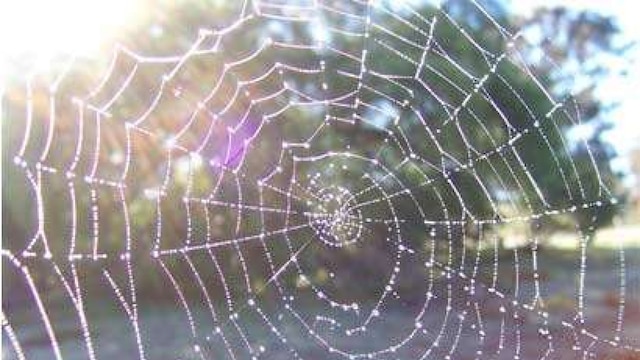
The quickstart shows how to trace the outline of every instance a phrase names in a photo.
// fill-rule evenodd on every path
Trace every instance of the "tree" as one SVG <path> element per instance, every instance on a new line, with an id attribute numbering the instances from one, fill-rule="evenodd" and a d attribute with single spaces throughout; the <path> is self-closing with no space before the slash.
<path id="1" fill-rule="evenodd" d="M 241 31 L 218 43 L 215 36 L 206 37 L 195 50 L 219 48 L 224 50 L 192 55 L 166 85 L 169 94 L 154 111 L 148 125 L 160 130 L 153 141 L 134 134 L 133 155 L 137 160 L 128 177 L 127 195 L 137 221 L 132 230 L 142 253 L 151 252 L 158 237 L 166 248 L 182 246 L 188 236 L 204 236 L 209 229 L 220 238 L 238 237 L 237 222 L 247 234 L 258 226 L 258 219 L 237 218 L 233 209 L 210 205 L 218 218 L 210 225 L 203 213 L 193 211 L 193 224 L 185 222 L 183 195 L 187 187 L 205 199 L 214 193 L 218 200 L 233 202 L 239 197 L 235 179 L 203 166 L 186 182 L 175 165 L 184 154 L 175 153 L 170 171 L 166 146 L 194 114 L 189 130 L 177 140 L 178 145 L 194 150 L 209 131 L 212 135 L 199 152 L 206 161 L 212 160 L 219 168 L 235 166 L 245 154 L 245 175 L 254 180 L 274 165 L 273 154 L 281 153 L 283 141 L 306 141 L 327 115 L 331 122 L 312 143 L 312 151 L 323 152 L 348 148 L 393 170 L 396 178 L 388 184 L 390 193 L 408 188 L 413 198 L 397 203 L 399 219 L 410 222 L 420 210 L 437 225 L 412 224 L 412 245 L 419 247 L 430 232 L 450 238 L 452 251 L 464 251 L 464 234 L 479 233 L 460 226 L 447 234 L 447 223 L 485 221 L 490 228 L 515 215 L 529 219 L 550 209 L 562 209 L 609 198 L 604 185 L 614 190 L 617 179 L 608 163 L 612 155 L 596 130 L 588 148 L 571 142 L 565 134 L 580 121 L 598 128 L 604 113 L 590 86 L 573 97 L 567 97 L 566 75 L 575 63 L 590 67 L 589 76 L 602 73 L 589 61 L 597 51 L 616 53 L 610 42 L 617 30 L 610 19 L 586 13 L 576 14 L 560 9 L 539 12 L 530 20 L 518 19 L 507 13 L 498 1 L 484 4 L 490 18 L 467 1 L 451 0 L 440 10 L 427 5 L 400 13 L 420 25 L 417 30 L 388 12 L 376 11 L 373 25 L 323 12 L 325 25 L 357 33 L 367 31 L 370 37 L 338 35 L 322 40 L 324 33 L 313 33 L 317 24 L 251 20 Z M 135 70 L 132 83 L 109 110 L 113 125 L 102 129 L 105 141 L 98 160 L 101 176 L 117 176 L 122 170 L 126 135 L 125 122 L 142 115 L 171 67 L 167 64 L 139 64 L 133 55 L 120 51 L 104 94 L 112 93 Z M 144 24 L 130 32 L 122 43 L 144 54 L 185 54 L 197 39 L 196 27 L 215 28 L 227 14 L 236 14 L 232 1 L 211 12 L 208 3 L 163 4 L 174 16 Z M 21 201 L 3 201 L 8 229 L 33 230 L 35 214 L 28 214 L 32 195 L 23 189 L 24 175 L 10 163 L 24 130 L 25 89 L 17 89 L 8 96 L 3 133 L 12 134 L 3 145 L 4 177 L 3 200 L 20 197 Z M 244 124 L 240 122 L 252 101 L 281 87 L 284 83 L 320 98 L 333 99 L 355 90 L 355 94 L 314 111 L 296 107 L 283 113 L 262 130 L 261 141 L 245 147 L 241 141 L 254 135 L 263 114 L 278 110 L 278 99 L 257 105 Z M 92 64 L 75 66 L 58 90 L 62 102 L 58 107 L 56 143 L 76 145 L 77 133 L 75 96 L 83 96 L 97 81 Z M 191 102 L 209 91 L 226 64 L 255 51 L 268 36 L 298 44 L 321 43 L 320 51 L 269 47 L 256 60 L 240 66 L 222 84 L 218 95 L 199 105 Z M 120 229 L 101 233 L 101 250 L 112 252 L 122 251 L 123 219 L 116 211 L 118 196 L 99 196 L 100 223 L 104 229 Z M 49 203 L 46 215 L 57 220 L 46 224 L 52 235 L 67 239 L 71 214 L 65 181 L 48 182 L 47 193 L 57 201 Z M 257 84 L 246 85 L 250 97 L 241 95 L 220 119 L 202 109 L 222 111 L 241 81 L 245 82 L 279 63 L 306 69 L 324 67 L 323 75 L 287 72 L 284 78 L 276 72 Z M 598 207 L 573 213 L 582 231 L 592 231 L 612 215 L 615 207 Z M 155 227 L 156 206 L 147 190 L 161 183 L 167 173 L 171 178 L 171 187 L 161 203 L 164 227 Z M 369 163 L 350 163 L 353 175 L 345 175 L 338 180 L 344 183 L 359 182 L 363 172 L 384 176 L 384 170 Z M 34 82 L 42 91 L 36 95 L 35 118 L 45 124 L 49 109 L 45 85 Z M 64 169 L 74 157 L 75 146 L 57 146 L 52 166 Z M 546 40 L 531 45 L 513 33 L 517 28 L 538 29 Z M 3 237 L 3 246 L 18 251 L 25 249 L 25 235 L 12 231 L 14 236 Z M 281 176 L 273 179 L 276 188 L 288 189 L 293 161 L 286 162 Z M 93 240 L 88 221 L 77 240 L 81 248 L 90 248 Z M 341 4 L 342 11 L 365 16 L 368 11 L 364 3 Z M 364 67 L 327 48 L 327 43 L 357 58 L 367 52 Z M 254 182 L 244 181 L 241 186 L 247 200 L 260 197 Z M 52 242 L 54 256 L 67 257 L 68 241 Z M 85 187 L 78 206 L 90 215 L 91 197 Z M 370 210 L 384 218 L 393 218 L 382 201 Z M 31 135 L 35 143 L 44 142 L 47 128 L 41 125 Z M 82 157 L 78 169 L 89 173 L 95 159 Z M 149 42 L 148 28 L 161 26 L 164 35 Z M 244 250 L 248 258 L 258 258 L 261 248 Z M 238 260 L 229 254 L 220 260 L 240 267 Z M 557 223 L 532 221 L 533 226 L 557 227 Z M 283 219 L 273 217 L 265 220 L 269 229 Z M 555 66 L 538 54 L 542 51 L 552 56 Z M 226 128 L 238 126 L 231 142 Z M 284 204 L 283 198 L 271 193 L 272 201 Z M 552 89 L 554 100 L 550 99 L 544 89 Z M 37 162 L 35 149 L 28 160 Z M 407 158 L 409 166 L 396 166 Z M 152 283 L 153 279 L 145 279 L 140 286 Z M 224 158 L 227 149 L 235 155 Z"/>
<path id="2" fill-rule="evenodd" d="M 591 129 L 587 138 L 574 140 L 570 144 L 571 150 L 569 156 L 575 164 L 580 182 L 574 188 L 588 194 L 593 194 L 595 198 L 614 198 L 622 196 L 619 174 L 615 173 L 611 167 L 611 160 L 615 155 L 613 148 L 601 136 L 612 127 L 608 117 L 610 109 L 597 98 L 595 94 L 599 80 L 611 75 L 606 62 L 607 57 L 622 56 L 628 48 L 628 44 L 616 45 L 614 40 L 619 31 L 614 19 L 597 13 L 585 11 L 579 12 L 560 7 L 555 8 L 541 8 L 529 19 L 523 20 L 524 29 L 540 34 L 535 45 L 543 49 L 551 61 L 540 65 L 553 81 L 549 87 L 560 96 L 566 96 L 571 91 L 577 99 L 577 108 L 573 110 L 577 122 L 563 129 L 565 134 L 579 127 Z M 599 227 L 609 224 L 619 209 L 615 200 L 613 206 L 594 207 L 586 211 L 576 213 L 575 217 L 579 228 L 591 238 L 592 233 Z M 558 188 L 553 186 L 554 179 L 548 178 L 545 182 L 550 184 L 550 196 L 562 196 Z M 594 163 L 597 171 L 591 171 Z"/>

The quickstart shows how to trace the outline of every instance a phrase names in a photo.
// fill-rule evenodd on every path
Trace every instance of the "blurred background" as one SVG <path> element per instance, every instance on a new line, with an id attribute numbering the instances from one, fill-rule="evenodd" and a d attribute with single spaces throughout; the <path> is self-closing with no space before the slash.
<path id="1" fill-rule="evenodd" d="M 167 1 L 23 1 L 0 3 L 0 94 L 2 98 L 2 246 L 3 358 L 52 358 L 57 346 L 66 358 L 139 357 L 141 342 L 149 358 L 251 357 L 234 326 L 267 348 L 264 358 L 289 358 L 294 347 L 302 358 L 326 358 L 323 346 L 311 344 L 298 322 L 280 316 L 281 335 L 264 334 L 264 325 L 238 304 L 255 297 L 270 319 L 282 313 L 282 293 L 295 295 L 294 305 L 306 319 L 324 314 L 346 324 L 359 324 L 359 314 L 344 314 L 321 301 L 323 290 L 339 303 L 358 304 L 361 311 L 383 311 L 386 323 L 369 326 L 367 336 L 342 339 L 333 329 L 316 330 L 340 348 L 367 350 L 372 341 L 385 345 L 412 326 L 428 285 L 438 299 L 429 311 L 442 313 L 451 298 L 458 314 L 465 313 L 470 298 L 484 310 L 486 331 L 497 338 L 518 328 L 518 339 L 507 336 L 507 350 L 497 341 L 459 340 L 451 328 L 443 342 L 457 349 L 452 358 L 473 358 L 478 348 L 499 358 L 512 358 L 516 347 L 523 358 L 541 358 L 549 341 L 538 329 L 555 333 L 555 358 L 640 358 L 640 153 L 639 104 L 634 91 L 640 83 L 640 28 L 631 1 L 482 1 L 451 0 L 440 4 L 421 0 L 381 1 L 373 16 L 372 42 L 352 35 L 363 27 L 347 15 L 367 13 L 363 2 L 327 2 L 320 12 L 303 2 Z M 381 188 L 357 200 L 372 222 L 352 245 L 352 222 L 322 238 L 316 225 L 288 236 L 286 229 L 315 220 L 289 213 L 327 210 L 290 202 L 292 197 L 307 199 L 333 188 L 362 189 L 363 174 L 381 180 L 391 168 L 395 181 L 379 181 Z M 424 270 L 424 261 L 472 275 L 490 293 L 499 288 L 510 298 L 546 312 L 553 321 L 519 315 L 500 325 L 504 305 L 487 294 L 469 295 L 462 282 Z M 393 230 L 386 220 L 402 218 L 397 229 L 415 255 L 402 263 L 393 299 L 376 306 L 399 251 L 388 240 Z M 419 75 L 430 91 L 401 79 L 414 71 L 411 59 L 420 60 L 420 53 L 411 43 L 425 44 L 432 35 L 436 45 Z M 307 143 L 297 157 L 347 150 L 377 163 L 346 158 L 298 162 L 284 144 Z M 365 82 L 359 101 L 373 106 L 350 108 L 337 99 L 327 105 L 282 107 L 314 98 L 333 99 L 361 86 Z M 122 309 L 131 298 L 141 306 L 142 340 L 130 326 L 131 310 Z M 358 61 L 365 48 L 368 72 L 401 76 L 393 83 L 372 75 L 358 78 Z M 466 73 L 477 79 L 490 72 L 482 97 L 464 100 L 475 84 Z M 414 358 L 431 338 L 429 334 L 409 344 L 399 358 Z M 262 13 L 225 37 L 212 30 L 228 28 L 252 11 Z M 430 189 L 384 202 L 378 198 L 423 186 L 426 178 Z M 226 239 L 259 239 L 267 233 L 275 240 L 209 247 Z M 402 167 L 405 146 L 422 160 L 413 167 Z M 281 44 L 328 44 L 346 54 Z M 472 170 L 470 144 L 474 155 L 499 154 Z M 459 133 L 446 120 L 461 102 Z M 400 101 L 416 93 L 412 104 L 428 125 Z M 575 329 L 585 327 L 600 341 L 588 342 Z M 516 136 L 518 155 L 501 149 Z M 278 94 L 283 82 L 301 93 Z M 264 76 L 274 64 L 284 64 L 279 74 Z M 277 44 L 252 57 L 267 39 Z M 428 20 L 436 15 L 439 20 L 431 35 Z M 230 340 L 202 334 L 215 334 L 220 327 Z M 434 315 L 425 324 L 448 323 Z M 504 34 L 520 31 L 521 37 L 509 40 Z M 424 128 L 440 130 L 435 141 Z M 226 77 L 227 65 L 236 64 L 232 76 Z M 314 21 L 288 21 L 297 15 Z M 502 53 L 508 60 L 490 65 Z M 265 113 L 277 119 L 263 125 Z M 221 320 L 239 314 L 238 323 Z M 204 244 L 205 251 L 183 252 Z M 431 356 L 441 358 L 446 353 L 437 349 Z M 408 135 L 396 144 L 397 133 Z M 449 154 L 446 164 L 439 147 Z M 292 179 L 303 183 L 293 190 Z"/>

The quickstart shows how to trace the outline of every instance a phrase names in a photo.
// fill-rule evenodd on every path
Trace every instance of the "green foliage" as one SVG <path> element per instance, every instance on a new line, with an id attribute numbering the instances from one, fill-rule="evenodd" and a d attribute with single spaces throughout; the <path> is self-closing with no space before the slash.
<path id="1" fill-rule="evenodd" d="M 395 123 L 393 118 L 373 118 L 361 107 L 354 125 L 336 125 L 322 133 L 313 145 L 318 152 L 349 146 L 354 153 L 377 154 L 382 165 L 392 168 L 409 152 L 423 160 L 397 170 L 398 179 L 409 188 L 429 219 L 495 219 L 503 206 L 518 214 L 538 214 L 549 208 L 556 209 L 610 198 L 603 188 L 615 189 L 616 178 L 609 165 L 612 154 L 597 136 L 589 140 L 590 150 L 567 139 L 567 131 L 577 124 L 573 100 L 580 101 L 582 124 L 599 122 L 603 110 L 590 89 L 576 99 L 556 90 L 555 96 L 563 105 L 558 107 L 532 79 L 532 75 L 551 90 L 561 81 L 563 65 L 575 60 L 585 61 L 595 45 L 601 51 L 610 51 L 610 39 L 616 31 L 609 19 L 559 10 L 539 13 L 524 26 L 540 26 L 548 38 L 566 38 L 567 50 L 544 43 L 557 65 L 532 62 L 536 49 L 522 40 L 509 38 L 465 1 L 449 1 L 445 13 L 425 5 L 419 12 L 424 19 L 437 19 L 433 39 L 409 29 L 396 19 L 381 12 L 375 22 L 408 41 L 397 39 L 377 28 L 365 45 L 369 50 L 363 82 L 394 99 L 407 98 L 407 106 L 395 106 L 402 121 Z M 158 214 L 156 204 L 145 196 L 145 190 L 161 182 L 166 170 L 166 150 L 134 137 L 132 154 L 137 160 L 130 173 L 126 193 L 136 246 L 152 251 L 158 230 L 164 249 L 182 246 L 189 233 L 182 196 L 189 185 L 194 195 L 205 197 L 215 190 L 218 200 L 234 202 L 238 195 L 235 183 L 228 177 L 218 184 L 218 175 L 199 169 L 190 180 L 173 168 L 171 185 L 161 203 L 162 215 Z M 3 246 L 16 252 L 23 251 L 35 228 L 34 197 L 21 174 L 11 165 L 24 125 L 24 89 L 8 93 L 3 124 Z M 174 15 L 152 25 L 163 27 L 163 37 L 149 42 L 147 23 L 131 31 L 123 43 L 144 53 L 184 53 L 193 43 L 199 26 L 215 27 L 233 11 L 221 5 L 212 12 L 207 1 L 163 6 Z M 251 53 L 271 23 L 255 23 L 223 44 L 224 52 L 190 57 L 171 85 L 184 90 L 188 99 L 203 97 L 220 74 L 221 64 Z M 255 178 L 269 169 L 282 141 L 308 138 L 325 116 L 305 109 L 288 109 L 262 135 L 246 160 L 246 171 Z M 136 119 L 158 87 L 168 66 L 150 65 L 140 69 L 141 75 L 119 99 L 113 119 Z M 208 233 L 219 240 L 240 236 L 234 228 L 237 221 L 241 222 L 241 235 L 256 233 L 260 219 L 238 218 L 232 208 L 210 205 L 214 221 L 207 223 L 205 214 L 193 212 L 193 228 L 200 230 L 190 236 L 203 238 Z M 117 193 L 99 195 L 100 231 L 100 250 L 109 253 L 123 252 L 124 222 Z M 47 231 L 51 238 L 69 239 L 71 213 L 65 182 L 47 178 L 47 197 L 60 199 L 46 207 Z M 245 81 L 260 74 L 277 62 L 308 68 L 317 64 L 318 54 L 311 51 L 266 50 L 261 59 L 242 68 L 242 74 L 233 74 Z M 354 87 L 354 82 L 336 71 L 358 73 L 359 66 L 329 53 L 321 55 L 327 66 L 327 98 L 335 97 Z M 179 130 L 178 120 L 187 117 L 175 99 L 163 99 L 150 124 L 171 133 Z M 125 154 L 124 133 L 113 129 L 100 159 L 102 176 L 117 175 L 119 168 L 108 155 Z M 424 87 L 411 78 L 392 83 L 376 77 L 372 73 L 414 75 L 416 65 L 399 55 L 393 56 L 383 44 L 391 43 L 405 56 L 419 59 L 422 49 L 410 43 L 432 47 L 417 77 Z M 581 231 L 592 231 L 611 220 L 615 207 L 599 207 L 574 213 Z M 80 69 L 61 85 L 61 93 L 80 94 L 96 80 L 90 66 Z M 60 108 L 60 143 L 75 144 L 73 107 L 67 103 Z M 182 141 L 186 145 L 197 143 L 207 130 L 210 119 L 204 117 Z M 494 4 L 488 4 L 494 18 L 509 30 L 516 27 L 516 20 Z M 287 80 L 297 88 L 318 89 L 317 78 L 290 74 Z M 271 78 L 250 89 L 254 98 L 271 93 L 281 85 Z M 134 61 L 125 58 L 117 63 L 112 87 L 125 78 Z M 376 92 L 360 90 L 361 101 L 382 106 L 390 101 Z M 287 27 L 285 36 L 303 41 L 311 38 L 305 25 Z M 391 134 L 409 134 L 402 146 L 379 152 Z M 240 273 L 238 257 L 222 252 L 218 260 L 232 272 Z M 75 148 L 56 148 L 61 169 L 73 158 Z M 334 40 L 345 49 L 361 49 L 362 39 L 346 37 Z M 139 285 L 149 291 L 160 291 L 163 280 L 143 277 Z M 53 256 L 67 256 L 69 241 L 51 241 Z M 417 210 L 413 204 L 398 204 L 400 218 L 411 219 Z M 416 225 L 412 244 L 419 248 L 426 233 L 424 225 Z M 263 250 L 259 245 L 242 248 L 247 259 L 259 258 Z M 94 240 L 87 236 L 77 238 L 78 248 L 89 253 Z M 255 199 L 259 196 L 254 184 L 242 184 L 244 196 Z M 46 99 L 36 98 L 36 117 L 46 114 Z M 86 210 L 92 206 L 90 196 L 78 197 L 78 208 Z M 188 272 L 188 264 L 174 258 L 170 266 Z M 552 229 L 564 226 L 547 220 L 534 223 Z M 331 116 L 350 117 L 351 113 L 332 107 Z M 30 137 L 41 141 L 46 130 L 38 127 Z M 229 98 L 213 98 L 208 105 L 215 107 L 225 103 Z M 92 159 L 81 159 L 82 172 L 90 168 Z M 517 47 L 527 59 L 520 59 L 510 48 Z M 165 224 L 159 231 L 155 226 L 159 215 Z M 340 183 L 356 182 L 360 178 L 341 178 Z M 283 202 L 272 194 L 269 203 Z M 327 261 L 319 249 L 317 261 Z M 85 228 L 90 225 L 87 219 L 77 226 Z M 355 261 L 347 253 L 341 261 Z M 288 188 L 284 175 L 280 188 Z M 231 96 L 233 89 L 225 89 L 226 96 Z M 146 265 L 141 257 L 138 268 Z"/>

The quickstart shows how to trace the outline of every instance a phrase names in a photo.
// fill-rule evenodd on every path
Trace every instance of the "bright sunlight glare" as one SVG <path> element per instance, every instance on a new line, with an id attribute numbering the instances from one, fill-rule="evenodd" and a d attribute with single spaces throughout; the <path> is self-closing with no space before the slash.
<path id="1" fill-rule="evenodd" d="M 141 2 L 129 0 L 10 0 L 0 2 L 0 81 L 12 75 L 13 70 L 18 63 L 23 69 L 25 61 L 29 67 L 40 68 L 45 67 L 53 57 L 64 55 L 87 55 L 95 51 L 120 29 L 130 22 L 137 6 Z"/>

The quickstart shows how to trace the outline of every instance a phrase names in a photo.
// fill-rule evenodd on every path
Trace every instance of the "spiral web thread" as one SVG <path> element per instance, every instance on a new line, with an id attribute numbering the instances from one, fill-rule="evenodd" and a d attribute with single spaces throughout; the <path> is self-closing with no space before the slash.
<path id="1" fill-rule="evenodd" d="M 560 127 L 580 123 L 578 105 L 573 97 L 558 101 L 538 80 L 527 59 L 523 34 L 502 27 L 483 5 L 469 1 L 477 17 L 490 22 L 505 45 L 499 53 L 487 49 L 441 5 L 433 17 L 424 17 L 409 2 L 354 1 L 348 3 L 321 1 L 288 3 L 259 1 L 239 3 L 235 21 L 220 29 L 203 29 L 186 52 L 176 55 L 146 57 L 123 45 L 117 48 L 100 79 L 83 93 L 65 83 L 78 66 L 73 58 L 56 77 L 38 81 L 35 73 L 26 84 L 22 138 L 9 171 L 21 172 L 29 189 L 36 219 L 22 250 L 3 249 L 5 271 L 17 271 L 30 293 L 28 301 L 47 340 L 46 355 L 59 359 L 79 353 L 91 359 L 109 357 L 107 335 L 90 310 L 98 307 L 115 308 L 122 331 L 130 335 L 126 346 L 132 357 L 156 358 L 161 325 L 145 319 L 145 300 L 137 286 L 137 277 L 154 271 L 180 316 L 170 334 L 185 341 L 170 348 L 178 358 L 313 358 L 319 354 L 327 358 L 556 358 L 568 352 L 589 358 L 604 348 L 638 350 L 624 335 L 626 269 L 621 246 L 617 265 L 618 299 L 609 333 L 592 332 L 587 316 L 588 235 L 577 229 L 581 257 L 574 260 L 578 282 L 571 285 L 576 307 L 556 314 L 545 305 L 549 290 L 540 271 L 539 235 L 532 233 L 529 247 L 512 249 L 508 258 L 500 256 L 494 229 L 513 224 L 529 224 L 616 204 L 593 162 L 588 172 L 598 187 L 582 186 L 585 175 L 572 160 L 561 165 L 560 159 L 572 155 Z M 330 256 L 381 242 L 389 257 L 379 263 L 388 270 L 365 301 L 348 294 L 359 285 L 339 278 L 347 273 Z M 553 156 L 556 174 L 567 190 L 563 199 L 550 199 L 517 147 L 526 138 L 537 138 L 541 156 Z M 434 35 L 446 22 L 486 64 L 485 69 L 471 69 Z M 525 127 L 516 128 L 484 86 L 495 79 L 530 116 Z M 547 109 L 532 109 L 500 70 L 507 66 L 523 73 L 546 100 Z M 51 271 L 64 291 L 68 314 L 56 314 L 43 288 L 34 281 L 34 268 Z M 12 322 L 12 310 L 3 308 L 3 331 L 12 357 L 29 358 L 24 332 Z M 364 152 L 329 131 L 361 127 L 378 133 L 373 150 Z M 453 179 L 458 172 L 472 175 L 477 193 L 489 200 L 490 212 L 474 209 Z M 368 66 L 373 47 L 412 72 L 390 73 Z M 49 225 L 61 218 L 51 218 L 50 207 L 64 203 L 69 215 L 65 234 L 50 234 Z M 153 210 L 152 226 L 141 232 L 133 200 Z M 248 50 L 231 52 L 235 39 L 260 28 Z M 418 101 L 428 97 L 445 118 L 427 118 Z M 431 65 L 435 58 L 456 67 L 459 77 L 450 78 Z M 437 75 L 455 96 L 444 96 L 442 90 L 424 80 L 425 71 Z M 190 67 L 205 63 L 209 79 L 184 79 Z M 296 120 L 296 114 L 305 114 L 303 131 L 289 133 L 284 122 Z M 89 302 L 88 284 L 103 288 L 103 304 Z M 60 329 L 71 326 L 81 335 L 76 343 L 61 340 Z M 310 27 L 306 38 L 287 36 L 285 26 Z M 104 251 L 106 235 L 116 233 L 118 252 Z M 455 239 L 474 233 L 477 247 L 462 247 Z M 479 102 L 493 110 L 493 120 L 473 112 Z M 388 321 L 400 308 L 410 315 L 402 325 Z M 488 121 L 500 121 L 505 133 L 496 135 L 487 129 Z M 101 219 L 118 217 L 121 228 L 105 228 Z M 53 183 L 62 184 L 67 193 L 55 196 L 47 193 Z M 311 63 L 295 62 L 295 53 L 313 54 Z M 562 149 L 551 148 L 550 132 L 562 139 Z M 380 13 L 395 22 L 394 30 L 377 20 Z M 444 133 L 458 134 L 458 142 L 442 143 Z M 318 261 L 324 261 L 324 281 L 318 281 Z M 347 47 L 340 39 L 358 40 L 359 48 Z M 423 132 L 408 131 L 407 123 L 419 124 Z M 475 134 L 464 131 L 465 122 L 474 124 Z M 330 257 L 311 259 L 314 249 Z M 408 228 L 423 234 L 418 243 Z M 448 195 L 457 200 L 455 207 L 443 199 Z M 132 97 L 144 106 L 132 110 Z M 140 268 L 141 258 L 155 266 Z M 342 87 L 327 81 L 329 72 Z M 249 160 L 266 158 L 259 167 Z M 491 146 L 475 142 L 481 135 Z M 341 60 L 331 64 L 324 59 L 330 56 Z M 73 119 L 61 120 L 62 111 Z M 233 268 L 222 259 L 235 260 Z M 421 195 L 430 194 L 428 204 Z"/>

